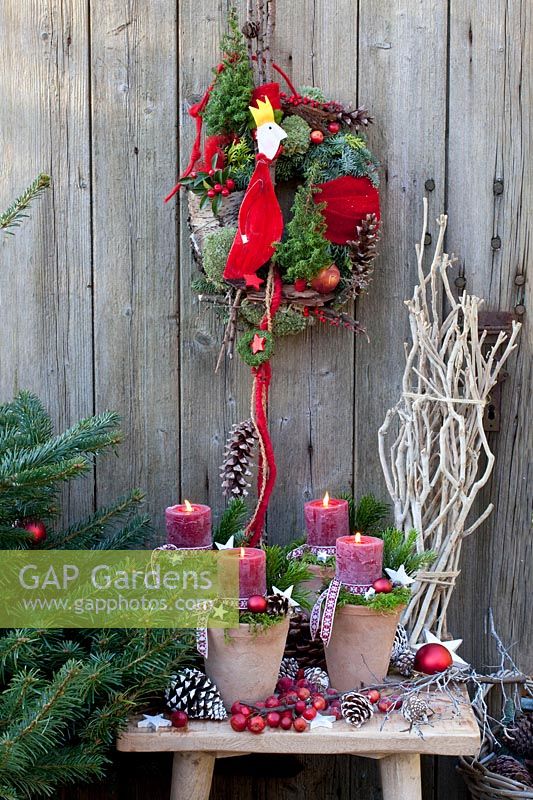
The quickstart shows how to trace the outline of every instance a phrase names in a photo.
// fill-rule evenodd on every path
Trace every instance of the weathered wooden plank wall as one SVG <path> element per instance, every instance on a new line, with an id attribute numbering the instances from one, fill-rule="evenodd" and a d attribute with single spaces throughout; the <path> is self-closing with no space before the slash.
<path id="1" fill-rule="evenodd" d="M 229 1 L 218 0 L 23 0 L 0 3 L 0 204 L 5 204 L 41 169 L 53 174 L 53 188 L 34 210 L 23 232 L 1 241 L 0 300 L 0 400 L 24 386 L 37 391 L 49 405 L 58 426 L 66 426 L 80 416 L 112 406 L 122 413 L 128 439 L 118 460 L 110 459 L 65 499 L 71 517 L 137 483 L 147 490 L 149 508 L 160 526 L 163 507 L 181 494 L 207 501 L 219 510 L 218 466 L 227 428 L 248 413 L 250 376 L 240 364 L 225 365 L 217 377 L 212 374 L 222 328 L 188 290 L 192 270 L 184 216 L 160 202 L 175 178 L 177 159 L 186 160 L 193 133 L 184 102 L 208 83 Z M 317 83 L 341 99 L 367 103 L 376 118 L 371 144 L 381 159 L 385 234 L 372 290 L 357 309 L 372 341 L 325 329 L 282 344 L 276 356 L 271 416 L 280 474 L 269 517 L 270 540 L 286 541 L 300 532 L 303 500 L 328 488 L 383 491 L 375 438 L 386 409 L 398 396 L 407 328 L 403 302 L 414 285 L 413 246 L 420 230 L 422 194 L 427 194 L 432 218 L 444 207 L 450 214 L 448 242 L 469 290 L 487 297 L 487 308 L 526 310 L 520 352 L 511 362 L 504 392 L 501 431 L 490 438 L 497 455 L 496 470 L 482 500 L 496 499 L 496 512 L 465 549 L 465 563 L 452 610 L 453 633 L 465 636 L 465 654 L 480 664 L 495 658 L 486 634 L 485 609 L 492 603 L 498 626 L 525 668 L 533 668 L 533 634 L 526 581 L 533 557 L 528 489 L 532 484 L 531 387 L 531 281 L 525 280 L 531 253 L 532 5 L 526 0 L 366 0 L 279 0 L 276 55 L 299 83 Z M 247 800 L 252 797 L 379 797 L 373 765 L 347 758 L 320 763 L 305 761 L 305 771 L 274 778 L 272 764 L 255 763 L 244 778 L 217 776 L 214 796 Z M 131 772 L 123 758 L 115 787 L 88 790 L 79 797 L 142 797 L 155 784 L 151 796 L 165 798 L 169 779 L 159 767 Z M 451 796 L 453 771 L 442 761 L 425 769 L 427 798 Z M 241 761 L 224 768 L 244 770 Z"/>

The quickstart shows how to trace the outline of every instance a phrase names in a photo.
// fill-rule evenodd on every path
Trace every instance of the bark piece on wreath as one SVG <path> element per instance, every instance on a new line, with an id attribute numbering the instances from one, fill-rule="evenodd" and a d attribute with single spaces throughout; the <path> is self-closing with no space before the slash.
<path id="1" fill-rule="evenodd" d="M 191 232 L 190 239 L 194 258 L 201 266 L 204 243 L 207 236 L 222 227 L 236 227 L 240 208 L 244 195 L 244 191 L 236 191 L 225 198 L 218 213 L 214 215 L 209 204 L 200 209 L 201 198 L 189 190 L 188 195 L 188 224 Z"/>
<path id="2" fill-rule="evenodd" d="M 247 495 L 250 484 L 247 479 L 252 474 L 249 468 L 252 458 L 252 452 L 257 440 L 257 433 L 252 419 L 248 419 L 233 426 L 227 441 L 224 453 L 224 460 L 220 469 L 223 494 L 227 497 L 242 497 Z"/>
<path id="3" fill-rule="evenodd" d="M 301 291 L 297 291 L 294 284 L 283 284 L 282 291 L 282 302 L 288 304 L 294 304 L 309 307 L 321 307 L 335 298 L 335 293 L 321 294 L 311 288 L 307 288 Z M 265 290 L 251 291 L 247 292 L 247 299 L 252 302 L 265 302 Z"/>

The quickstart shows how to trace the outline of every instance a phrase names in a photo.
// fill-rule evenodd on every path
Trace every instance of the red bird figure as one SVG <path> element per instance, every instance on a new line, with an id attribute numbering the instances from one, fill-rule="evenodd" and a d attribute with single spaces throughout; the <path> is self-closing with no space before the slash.
<path id="1" fill-rule="evenodd" d="M 247 285 L 256 281 L 255 274 L 273 255 L 275 243 L 280 240 L 283 230 L 283 218 L 270 176 L 269 167 L 279 151 L 281 141 L 286 137 L 286 132 L 274 121 L 274 110 L 267 96 L 265 101 L 257 100 L 258 107 L 249 107 L 257 126 L 258 155 L 256 157 L 256 166 L 241 205 L 238 218 L 238 229 L 228 257 L 223 277 L 230 282 L 243 282 Z"/>

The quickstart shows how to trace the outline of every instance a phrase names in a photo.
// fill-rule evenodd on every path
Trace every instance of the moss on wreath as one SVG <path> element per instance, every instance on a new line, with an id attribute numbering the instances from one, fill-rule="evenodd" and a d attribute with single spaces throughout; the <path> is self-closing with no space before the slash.
<path id="1" fill-rule="evenodd" d="M 220 291 L 224 290 L 226 285 L 222 277 L 230 250 L 237 231 L 236 227 L 222 227 L 205 237 L 203 249 L 203 269 L 210 283 Z"/>
<path id="2" fill-rule="evenodd" d="M 301 312 L 288 307 L 281 307 L 274 318 L 272 332 L 275 337 L 278 336 L 294 335 L 304 331 L 307 326 L 307 321 Z M 239 310 L 240 317 L 247 325 L 257 328 L 264 314 L 264 306 L 254 303 L 244 301 Z"/>
<path id="3" fill-rule="evenodd" d="M 237 351 L 245 363 L 251 367 L 256 367 L 271 359 L 274 351 L 274 340 L 272 334 L 267 331 L 255 329 L 241 335 L 237 343 Z M 252 343 L 256 335 L 264 340 L 264 349 L 255 353 L 252 352 Z"/>
<path id="4" fill-rule="evenodd" d="M 348 605 L 364 606 L 381 613 L 390 613 L 407 604 L 411 595 L 410 589 L 406 587 L 396 587 L 392 592 L 386 593 L 377 593 L 370 599 L 366 600 L 363 595 L 356 595 L 343 588 L 341 588 L 337 602 L 337 607 L 342 607 Z"/>

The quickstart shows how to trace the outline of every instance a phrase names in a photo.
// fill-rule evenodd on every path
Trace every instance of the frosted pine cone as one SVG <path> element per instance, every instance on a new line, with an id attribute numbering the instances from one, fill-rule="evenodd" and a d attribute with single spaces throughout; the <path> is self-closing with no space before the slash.
<path id="1" fill-rule="evenodd" d="M 347 692 L 342 696 L 341 703 L 341 710 L 343 718 L 348 722 L 355 727 L 360 727 L 372 717 L 374 712 L 373 707 L 368 698 L 363 694 L 355 692 Z"/>
<path id="2" fill-rule="evenodd" d="M 203 673 L 197 669 L 186 668 L 171 677 L 170 684 L 165 690 L 165 697 L 168 707 L 172 710 L 185 711 L 191 719 L 200 719 L 223 720 L 228 717 L 221 697 L 215 684 Z"/>
<path id="3" fill-rule="evenodd" d="M 394 669 L 401 675 L 408 678 L 413 675 L 414 668 L 415 652 L 408 648 L 401 651 L 393 658 L 391 658 L 391 663 Z"/>
<path id="4" fill-rule="evenodd" d="M 279 678 L 288 677 L 292 679 L 296 678 L 299 668 L 298 661 L 294 658 L 286 657 L 282 659 L 279 672 Z"/>
<path id="5" fill-rule="evenodd" d="M 250 484 L 247 479 L 252 474 L 249 468 L 253 450 L 257 437 L 255 426 L 253 420 L 249 419 L 233 426 L 227 441 L 224 453 L 224 460 L 220 468 L 223 494 L 227 497 L 242 497 L 247 495 Z"/>
<path id="6" fill-rule="evenodd" d="M 399 623 L 396 630 L 395 635 L 394 641 L 391 654 L 391 660 L 393 661 L 400 653 L 405 650 L 409 647 L 408 641 L 408 637 L 407 632 L 403 624 Z"/>
<path id="7" fill-rule="evenodd" d="M 406 720 L 410 723 L 410 728 L 423 724 L 428 724 L 430 716 L 432 716 L 433 712 L 426 701 L 416 696 L 411 696 L 402 704 L 402 714 Z"/>
<path id="8" fill-rule="evenodd" d="M 330 685 L 329 677 L 326 671 L 325 671 L 319 667 L 311 667 L 304 670 L 304 678 L 318 690 L 320 691 L 324 691 L 328 689 Z"/>

